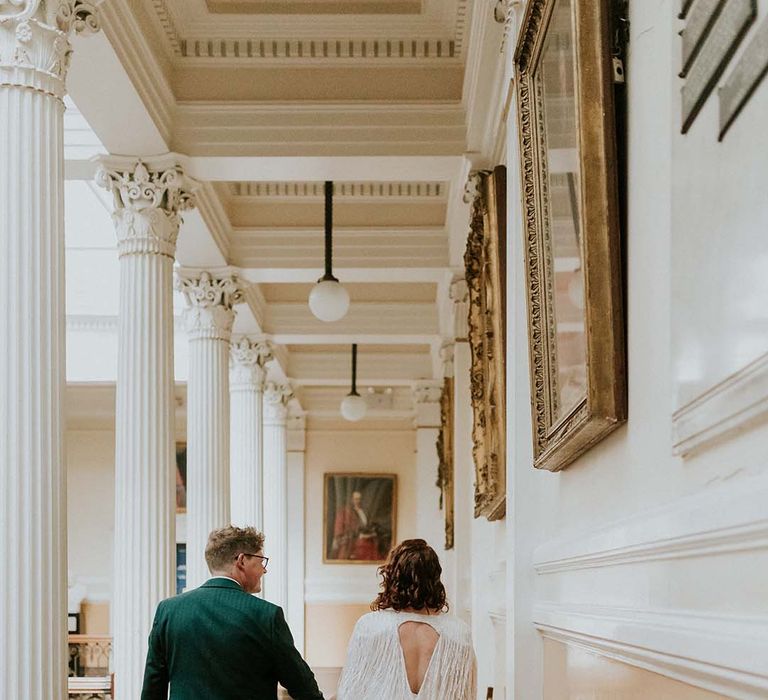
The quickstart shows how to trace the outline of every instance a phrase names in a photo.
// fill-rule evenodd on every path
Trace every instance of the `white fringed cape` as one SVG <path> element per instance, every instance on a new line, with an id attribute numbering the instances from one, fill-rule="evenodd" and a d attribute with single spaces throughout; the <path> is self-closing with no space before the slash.
<path id="1" fill-rule="evenodd" d="M 369 613 L 358 620 L 349 643 L 347 659 L 341 676 L 337 700 L 456 700 L 476 700 L 476 666 L 469 627 L 459 619 L 446 615 L 426 615 L 385 610 Z M 439 637 L 418 695 L 411 692 L 407 679 L 402 648 L 399 640 L 398 627 L 408 621 L 427 623 L 434 628 Z"/>

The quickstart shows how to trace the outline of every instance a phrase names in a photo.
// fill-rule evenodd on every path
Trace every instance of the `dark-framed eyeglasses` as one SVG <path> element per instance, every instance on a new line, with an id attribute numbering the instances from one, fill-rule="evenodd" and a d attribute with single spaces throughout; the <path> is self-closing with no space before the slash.
<path id="1" fill-rule="evenodd" d="M 254 553 L 241 552 L 242 555 L 248 557 L 257 557 L 261 559 L 263 568 L 266 570 L 269 562 L 269 557 L 268 557 Z M 241 555 L 239 554 L 234 559 Z"/>

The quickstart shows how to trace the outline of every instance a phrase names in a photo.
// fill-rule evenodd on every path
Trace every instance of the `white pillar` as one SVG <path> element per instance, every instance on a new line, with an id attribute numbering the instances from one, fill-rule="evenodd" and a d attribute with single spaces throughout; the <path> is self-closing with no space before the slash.
<path id="1" fill-rule="evenodd" d="M 81 7 L 79 16 L 58 12 L 59 2 L 27 1 L 1 4 L 0 17 L 0 278 L 3 285 L 0 325 L 0 558 L 5 572 L 0 581 L 0 697 L 29 700 L 58 700 L 65 697 L 68 655 L 66 637 L 67 571 L 66 471 L 63 454 L 63 396 L 65 383 L 63 167 L 63 103 L 71 33 L 98 29 L 93 6 Z"/>
<path id="2" fill-rule="evenodd" d="M 287 562 L 288 549 L 287 542 L 287 446 L 286 423 L 288 410 L 287 404 L 292 395 L 291 386 L 284 384 L 268 383 L 264 393 L 264 443 L 263 447 L 264 461 L 264 518 L 265 552 L 270 558 L 269 573 L 265 578 L 265 597 L 271 602 L 286 609 L 288 603 Z"/>
<path id="3" fill-rule="evenodd" d="M 233 306 L 243 297 L 236 280 L 232 275 L 217 277 L 208 272 L 193 273 L 179 271 L 179 284 L 189 306 L 186 312 L 189 337 L 189 364 L 187 394 L 187 588 L 200 586 L 210 575 L 203 555 L 210 531 L 230 524 L 229 441 L 229 352 L 231 332 L 235 314 Z"/>
<path id="4" fill-rule="evenodd" d="M 474 511 L 474 465 L 472 449 L 472 427 L 473 423 L 470 380 L 471 356 L 468 340 L 468 292 L 466 282 L 463 278 L 457 278 L 451 283 L 450 296 L 454 303 L 454 332 L 455 340 L 453 361 L 454 369 L 454 490 L 455 500 L 454 559 L 456 563 L 454 573 L 456 612 L 469 623 L 471 614 L 471 567 L 458 563 L 471 561 L 471 527 Z"/>
<path id="5" fill-rule="evenodd" d="M 146 162 L 123 158 L 104 158 L 97 175 L 98 183 L 113 193 L 115 222 L 120 262 L 120 282 L 116 405 L 114 588 L 112 619 L 116 689 L 119 698 L 126 700 L 140 696 L 148 637 L 158 601 L 173 595 L 175 576 L 175 479 L 173 325 L 173 264 L 181 210 L 191 206 L 191 184 L 172 157 Z"/>
<path id="6" fill-rule="evenodd" d="M 273 358 L 269 345 L 264 341 L 255 341 L 243 336 L 231 345 L 230 394 L 230 461 L 231 523 L 238 526 L 253 526 L 260 530 L 263 528 L 263 432 L 262 409 L 263 394 L 266 372 L 264 365 Z"/>
<path id="7" fill-rule="evenodd" d="M 443 382 L 429 380 L 417 382 L 413 389 L 416 412 L 414 424 L 416 429 L 416 482 L 418 507 L 417 512 L 417 536 L 424 539 L 436 550 L 442 561 L 444 549 L 444 517 L 440 507 L 440 491 L 437 484 L 438 470 L 437 440 L 440 428 L 440 400 Z"/>
<path id="8" fill-rule="evenodd" d="M 303 656 L 304 650 L 304 622 L 305 612 L 304 608 L 305 554 L 305 522 L 304 499 L 306 432 L 306 419 L 304 415 L 296 415 L 287 419 L 287 578 L 287 621 L 294 637 L 295 646 Z"/>

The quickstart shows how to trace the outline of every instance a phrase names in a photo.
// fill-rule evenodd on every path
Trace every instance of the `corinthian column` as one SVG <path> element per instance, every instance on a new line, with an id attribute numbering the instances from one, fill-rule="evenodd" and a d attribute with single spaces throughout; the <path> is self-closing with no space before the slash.
<path id="1" fill-rule="evenodd" d="M 194 589 L 210 576 L 203 555 L 210 530 L 230 524 L 229 441 L 229 356 L 231 332 L 235 314 L 233 306 L 241 300 L 242 294 L 236 279 L 231 275 L 215 276 L 208 272 L 192 274 L 181 271 L 179 283 L 189 306 L 186 312 L 189 337 L 189 366 L 187 396 L 187 586 Z"/>
<path id="2" fill-rule="evenodd" d="M 157 602 L 174 593 L 175 559 L 175 485 L 173 319 L 173 263 L 182 210 L 191 206 L 191 184 L 173 158 L 166 157 L 146 162 L 125 158 L 102 158 L 96 182 L 113 193 L 120 272 L 116 409 L 114 598 L 111 612 L 114 641 L 114 664 L 118 697 L 126 700 L 140 696 L 147 640 Z"/>
<path id="3" fill-rule="evenodd" d="M 0 697 L 29 700 L 58 700 L 65 697 L 68 658 L 66 638 L 67 577 L 66 476 L 63 455 L 62 401 L 65 380 L 63 180 L 63 100 L 72 33 L 97 30 L 94 6 L 75 1 L 5 0 L 0 5 L 0 273 L 3 286 L 0 322 L 0 559 L 7 575 L 0 577 Z"/>
<path id="4" fill-rule="evenodd" d="M 273 357 L 268 343 L 243 337 L 233 343 L 231 348 L 230 401 L 231 413 L 230 436 L 231 522 L 235 525 L 263 528 L 262 500 L 263 496 L 263 442 L 262 401 L 266 372 L 264 365 Z"/>
<path id="5" fill-rule="evenodd" d="M 269 574 L 265 579 L 265 597 L 271 602 L 286 609 L 288 600 L 287 563 L 288 551 L 287 494 L 287 444 L 286 423 L 288 411 L 287 404 L 292 396 L 290 385 L 284 384 L 268 383 L 264 393 L 264 519 L 265 551 L 271 558 L 269 566 Z"/>

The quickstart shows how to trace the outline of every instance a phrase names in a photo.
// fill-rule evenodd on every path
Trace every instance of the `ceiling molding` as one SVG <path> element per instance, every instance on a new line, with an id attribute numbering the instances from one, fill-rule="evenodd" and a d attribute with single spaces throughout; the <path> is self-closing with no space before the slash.
<path id="1" fill-rule="evenodd" d="M 436 198 L 445 199 L 447 192 L 446 182 L 334 182 L 333 195 L 335 200 L 354 198 L 379 200 Z M 299 199 L 322 199 L 324 195 L 324 182 L 312 181 L 314 182 L 234 182 L 226 183 L 226 189 L 229 196 L 234 198 L 245 197 L 294 200 Z"/>
<path id="2" fill-rule="evenodd" d="M 257 12 L 248 13 L 212 12 L 205 0 L 144 0 L 143 6 L 157 18 L 176 57 L 183 58 L 183 43 L 190 40 L 227 40 L 236 42 L 257 37 L 259 42 L 264 41 L 281 43 L 289 37 L 301 42 L 348 41 L 370 40 L 370 36 L 380 36 L 381 40 L 390 42 L 419 40 L 450 41 L 458 48 L 464 44 L 468 0 L 423 0 L 421 12 L 416 14 L 368 14 L 315 12 L 311 14 L 280 14 Z"/>
<path id="3" fill-rule="evenodd" d="M 346 267 L 339 265 L 334 265 L 334 271 L 337 277 L 345 283 L 379 283 L 383 282 L 422 283 L 426 282 L 439 283 L 444 275 L 444 267 L 402 267 L 396 268 Z M 259 283 L 315 283 L 321 275 L 321 269 L 317 265 L 313 267 L 268 267 L 260 268 L 240 266 L 240 273 L 242 277 L 250 282 Z"/>
<path id="4" fill-rule="evenodd" d="M 228 259 L 230 254 L 231 228 L 227 214 L 213 185 L 208 182 L 203 182 L 195 193 L 195 205 L 203 219 L 211 236 L 225 259 Z"/>
<path id="5" fill-rule="evenodd" d="M 419 63 L 441 61 L 460 62 L 454 39 L 342 39 L 264 39 L 240 38 L 215 39 L 207 38 L 188 38 L 180 40 L 177 56 L 186 65 L 200 60 L 229 61 L 235 64 L 242 62 L 260 62 L 271 63 L 275 61 L 315 65 L 319 62 L 354 61 L 356 66 L 360 64 L 360 58 L 366 66 L 388 62 L 415 61 Z"/>
<path id="6" fill-rule="evenodd" d="M 337 333 L 350 335 L 365 334 L 386 334 L 437 335 L 438 329 L 436 308 L 434 303 L 387 303 L 363 302 L 353 304 L 345 317 L 333 324 L 333 330 Z M 272 334 L 304 334 L 310 337 L 327 334 L 330 325 L 316 319 L 311 313 L 306 303 L 296 303 L 272 302 L 267 309 L 267 331 Z"/>
<path id="7" fill-rule="evenodd" d="M 303 101 L 290 103 L 274 104 L 262 102 L 233 103 L 211 102 L 180 102 L 177 109 L 174 136 L 174 149 L 192 155 L 334 156 L 353 155 L 412 157 L 417 156 L 457 156 L 465 150 L 464 110 L 459 101 L 418 103 L 367 102 L 363 103 Z M 435 175 L 423 178 L 404 173 L 400 180 L 431 180 Z M 377 169 L 368 169 L 365 179 L 382 179 Z M 291 180 L 306 181 L 308 177 L 297 173 Z"/>
<path id="8" fill-rule="evenodd" d="M 169 81 L 163 68 L 157 59 L 154 49 L 132 11 L 122 2 L 110 2 L 100 5 L 100 22 L 103 30 L 123 66 L 128 73 L 133 84 L 151 117 L 166 143 L 170 143 L 173 130 L 173 120 L 175 105 L 175 98 Z"/>

